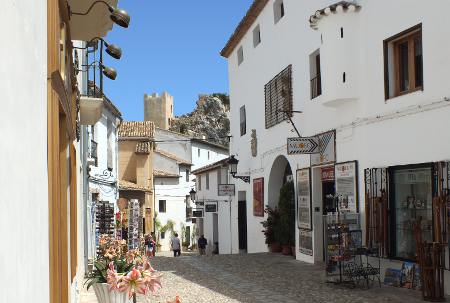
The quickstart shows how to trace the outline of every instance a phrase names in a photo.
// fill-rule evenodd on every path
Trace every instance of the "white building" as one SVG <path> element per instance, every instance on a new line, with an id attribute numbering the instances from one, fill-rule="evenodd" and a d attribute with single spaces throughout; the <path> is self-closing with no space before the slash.
<path id="1" fill-rule="evenodd" d="M 207 250 L 212 251 L 216 249 L 216 243 L 218 246 L 218 254 L 235 254 L 247 249 L 247 241 L 245 232 L 247 223 L 246 216 L 246 206 L 245 201 L 239 201 L 238 197 L 233 194 L 219 190 L 219 185 L 229 184 L 229 177 L 228 163 L 229 157 L 197 169 L 191 172 L 196 176 L 196 201 L 199 209 L 203 210 L 203 218 L 200 218 L 198 223 L 199 235 L 203 234 L 207 240 L 208 246 Z M 235 220 L 232 218 L 238 218 L 237 225 Z"/>
<path id="2" fill-rule="evenodd" d="M 115 208 L 115 214 L 118 210 L 117 201 L 119 197 L 118 184 L 118 128 L 122 120 L 121 113 L 113 103 L 103 94 L 103 105 L 100 119 L 95 125 L 83 127 L 81 136 L 87 150 L 83 150 L 83 155 L 85 159 L 86 169 L 85 181 L 88 185 L 87 191 L 83 195 L 86 203 L 87 237 L 87 258 L 90 262 L 95 258 L 98 236 L 96 233 L 96 204 L 101 201 L 110 202 Z"/>
<path id="3" fill-rule="evenodd" d="M 94 9 L 87 16 L 71 16 L 71 12 L 85 12 L 93 1 L 51 0 L 30 5 L 11 1 L 5 2 L 0 20 L 3 37 L 9 41 L 9 47 L 0 50 L 2 104 L 0 130 L 5 143 L 0 152 L 2 167 L 0 174 L 0 192 L 9 198 L 0 217 L 0 227 L 6 231 L 3 240 L 7 247 L 2 255 L 2 271 L 9 274 L 1 276 L 2 292 L 0 296 L 0 302 L 34 302 L 38 303 L 75 302 L 79 299 L 78 293 L 85 277 L 83 246 L 84 241 L 83 224 L 83 205 L 77 195 L 79 191 L 81 164 L 79 160 L 80 146 L 77 136 L 79 89 L 74 74 L 72 40 L 89 40 L 95 37 L 104 37 L 113 25 L 108 9 Z M 109 4 L 115 6 L 118 1 L 112 0 Z M 27 270 L 17 270 L 18 266 Z"/>
<path id="4" fill-rule="evenodd" d="M 195 240 L 195 226 L 192 224 L 191 213 L 193 206 L 189 198 L 189 193 L 191 189 L 195 187 L 194 175 L 191 174 L 192 169 L 207 164 L 215 162 L 228 156 L 228 149 L 222 146 L 199 139 L 193 139 L 187 136 L 174 132 L 156 127 L 155 136 L 156 149 L 154 153 L 153 168 L 155 199 L 155 210 L 157 213 L 157 219 L 163 228 L 170 220 L 174 222 L 174 232 L 177 232 L 182 240 L 189 243 L 189 247 Z M 170 232 L 166 231 L 158 235 L 162 250 L 170 250 Z"/>
<path id="5" fill-rule="evenodd" d="M 280 185 L 291 175 L 311 174 L 305 180 L 310 196 L 301 197 L 313 202 L 305 209 L 311 213 L 295 223 L 297 259 L 312 263 L 324 261 L 323 214 L 330 210 L 326 194 L 342 194 L 342 169 L 353 169 L 353 165 L 335 165 L 349 161 L 356 161 L 354 176 L 349 177 L 351 193 L 347 193 L 350 213 L 359 213 L 364 244 L 381 245 L 370 236 L 376 224 L 367 219 L 375 214 L 365 206 L 374 202 L 373 196 L 381 196 L 380 183 L 390 191 L 386 193 L 391 211 L 383 226 L 388 232 L 383 242 L 384 267 L 399 267 L 401 263 L 393 259 L 412 259 L 415 248 L 411 225 L 419 219 L 406 211 L 393 212 L 397 208 L 404 208 L 404 200 L 420 201 L 424 212 L 423 229 L 432 229 L 431 200 L 437 190 L 432 177 L 436 172 L 436 163 L 450 158 L 450 142 L 439 134 L 450 126 L 450 89 L 445 76 L 450 66 L 450 43 L 443 38 L 450 23 L 445 13 L 450 7 L 449 1 L 437 1 L 432 4 L 421 1 L 400 0 L 396 1 L 378 0 L 341 1 L 336 6 L 332 0 L 307 1 L 287 0 L 256 0 L 221 53 L 228 61 L 231 107 L 231 154 L 239 158 L 238 174 L 251 176 L 251 184 L 236 181 L 238 195 L 247 201 L 248 252 L 262 252 L 267 250 L 260 224 L 265 218 L 252 208 L 254 179 L 263 178 L 264 206 L 275 206 L 278 200 Z M 289 121 L 286 112 L 292 113 L 292 120 L 303 137 L 311 136 L 313 141 L 322 145 L 321 153 L 313 155 L 287 155 L 287 137 L 298 137 Z M 430 241 L 432 231 L 424 231 L 424 237 Z M 387 170 L 367 170 L 371 168 L 387 168 Z M 237 246 L 238 238 L 234 238 L 233 246 Z M 407 230 L 402 232 L 400 225 L 404 225 Z M 301 194 L 296 184 L 296 195 Z"/>

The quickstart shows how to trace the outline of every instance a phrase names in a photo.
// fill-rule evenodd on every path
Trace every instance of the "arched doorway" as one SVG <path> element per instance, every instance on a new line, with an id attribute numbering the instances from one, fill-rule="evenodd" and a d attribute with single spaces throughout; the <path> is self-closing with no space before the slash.
<path id="1" fill-rule="evenodd" d="M 291 247 L 295 245 L 295 192 L 293 180 L 293 175 L 291 167 L 286 157 L 280 155 L 275 160 L 270 171 L 268 187 L 268 206 L 273 209 L 278 208 L 278 219 L 275 220 L 274 229 L 274 242 L 283 245 L 283 253 L 290 255 Z"/>
<path id="2" fill-rule="evenodd" d="M 268 206 L 271 208 L 275 208 L 278 204 L 279 199 L 280 195 L 280 191 L 281 187 L 289 181 L 293 181 L 292 169 L 288 161 L 285 156 L 279 155 L 275 160 L 272 166 L 269 178 L 268 189 Z"/>

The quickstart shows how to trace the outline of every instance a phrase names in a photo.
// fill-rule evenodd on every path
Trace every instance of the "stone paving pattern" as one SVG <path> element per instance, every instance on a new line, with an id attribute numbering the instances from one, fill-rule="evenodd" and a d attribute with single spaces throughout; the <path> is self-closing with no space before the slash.
<path id="1" fill-rule="evenodd" d="M 421 302 L 421 292 L 410 290 L 385 286 L 379 287 L 377 282 L 369 290 L 362 287 L 351 288 L 351 287 L 326 283 L 324 269 L 320 266 L 307 264 L 294 260 L 293 257 L 283 256 L 279 254 L 256 254 L 201 256 L 185 254 L 177 258 L 164 253 L 151 261 L 154 268 L 164 273 L 163 282 L 163 288 L 156 297 L 139 297 L 137 302 L 164 302 L 179 295 L 183 303 L 197 302 L 287 302 L 346 302 L 359 303 L 406 302 L 410 303 Z M 83 303 L 95 303 L 86 299 Z M 91 294 L 83 294 L 86 298 Z"/>

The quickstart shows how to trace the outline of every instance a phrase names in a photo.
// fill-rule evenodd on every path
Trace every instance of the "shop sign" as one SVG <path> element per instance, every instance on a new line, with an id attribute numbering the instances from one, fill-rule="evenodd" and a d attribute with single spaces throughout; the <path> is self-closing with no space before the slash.
<path id="1" fill-rule="evenodd" d="M 299 252 L 306 255 L 313 256 L 313 252 L 312 235 L 312 231 L 302 230 L 300 230 L 299 233 Z"/>
<path id="2" fill-rule="evenodd" d="M 319 152 L 317 153 L 311 154 L 310 158 L 311 166 L 322 165 L 336 162 L 335 149 L 335 130 L 321 134 L 317 135 L 319 148 Z"/>
<path id="3" fill-rule="evenodd" d="M 357 176 L 357 164 L 356 160 L 351 162 L 340 163 L 335 165 L 335 176 L 336 184 L 335 182 L 336 194 L 338 197 L 339 211 L 344 212 L 349 212 L 356 213 L 359 211 L 358 204 Z"/>
<path id="4" fill-rule="evenodd" d="M 328 166 L 330 167 L 325 167 L 321 169 L 321 177 L 322 181 L 334 181 L 335 177 L 334 172 L 335 172 L 335 168 L 332 166 Z"/>
<path id="5" fill-rule="evenodd" d="M 320 152 L 319 151 L 319 138 L 317 137 L 296 137 L 294 138 L 288 138 L 287 141 L 287 151 L 288 155 L 307 154 L 311 154 Z"/>
<path id="6" fill-rule="evenodd" d="M 217 212 L 217 204 L 205 204 L 205 212 Z"/>
<path id="7" fill-rule="evenodd" d="M 233 184 L 219 184 L 218 187 L 218 196 L 234 196 L 235 194 L 235 185 Z"/>
<path id="8" fill-rule="evenodd" d="M 192 213 L 192 217 L 195 218 L 203 218 L 204 216 L 203 210 L 193 210 Z"/>
<path id="9" fill-rule="evenodd" d="M 297 197 L 298 219 L 298 227 L 301 229 L 305 229 L 312 230 L 312 222 L 311 199 L 311 172 L 310 168 L 303 169 L 297 170 Z"/>

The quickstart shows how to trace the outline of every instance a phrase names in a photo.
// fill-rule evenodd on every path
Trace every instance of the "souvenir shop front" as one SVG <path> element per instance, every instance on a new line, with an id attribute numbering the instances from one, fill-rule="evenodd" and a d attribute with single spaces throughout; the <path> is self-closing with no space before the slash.
<path id="1" fill-rule="evenodd" d="M 297 170 L 296 176 L 297 190 L 297 213 L 299 249 L 298 259 L 313 263 L 324 263 L 328 281 L 335 283 L 361 283 L 367 286 L 384 283 L 393 286 L 414 289 L 422 289 L 424 297 L 438 301 L 443 298 L 445 291 L 444 281 L 448 281 L 450 258 L 448 252 L 450 213 L 450 165 L 446 162 L 437 162 L 375 168 L 363 168 L 357 160 L 340 163 L 319 163 L 319 165 Z"/>

